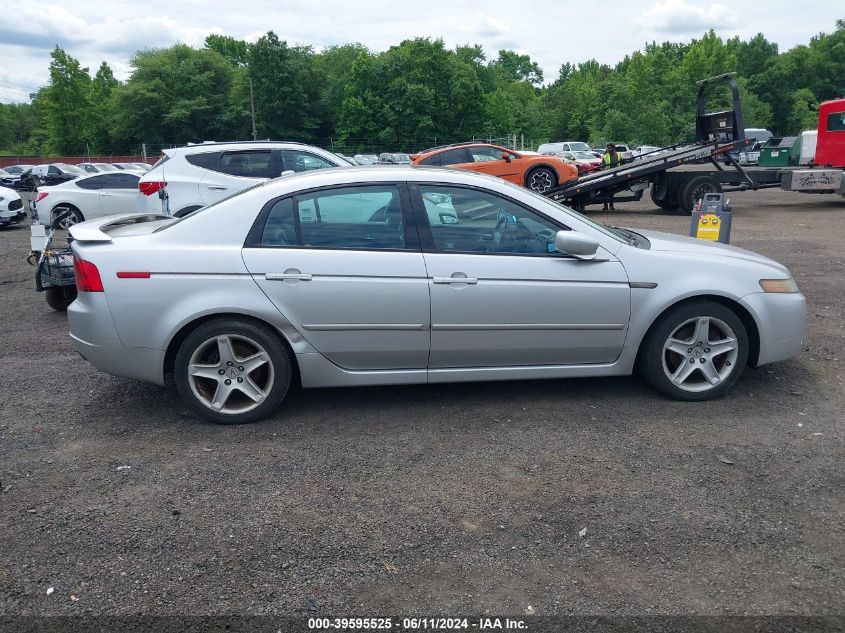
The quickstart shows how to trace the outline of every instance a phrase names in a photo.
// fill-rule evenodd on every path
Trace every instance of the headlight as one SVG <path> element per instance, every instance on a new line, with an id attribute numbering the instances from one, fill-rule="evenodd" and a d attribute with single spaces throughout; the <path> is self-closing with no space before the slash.
<path id="1" fill-rule="evenodd" d="M 792 277 L 787 279 L 762 279 L 758 282 L 765 293 L 798 293 L 799 291 L 796 283 Z"/>

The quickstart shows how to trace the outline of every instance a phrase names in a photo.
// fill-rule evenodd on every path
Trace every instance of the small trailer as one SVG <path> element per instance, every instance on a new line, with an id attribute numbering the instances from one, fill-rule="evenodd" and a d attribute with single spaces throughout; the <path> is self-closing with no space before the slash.
<path id="1" fill-rule="evenodd" d="M 734 157 L 738 150 L 752 143 L 745 135 L 738 87 L 731 73 L 699 81 L 696 123 L 696 141 L 685 145 L 674 145 L 645 154 L 637 161 L 591 173 L 543 193 L 549 198 L 581 210 L 592 204 L 640 200 L 646 190 L 650 190 L 651 200 L 661 209 L 689 214 L 704 194 L 774 188 L 811 193 L 845 193 L 845 99 L 823 103 L 820 108 L 819 129 L 815 165 L 825 165 L 824 170 L 813 166 L 808 169 L 794 168 L 744 169 Z M 733 107 L 730 111 L 705 112 L 705 91 L 709 86 L 725 82 L 730 86 Z M 728 167 L 723 167 L 719 161 L 727 162 Z"/>

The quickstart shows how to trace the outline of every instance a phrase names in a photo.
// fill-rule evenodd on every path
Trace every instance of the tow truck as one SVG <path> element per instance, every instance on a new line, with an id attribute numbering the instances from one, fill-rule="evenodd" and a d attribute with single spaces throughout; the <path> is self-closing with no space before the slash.
<path id="1" fill-rule="evenodd" d="M 735 151 L 753 143 L 753 139 L 746 138 L 742 115 L 739 88 L 734 79 L 735 73 L 727 73 L 698 82 L 695 142 L 661 148 L 642 155 L 638 160 L 587 174 L 543 193 L 551 199 L 583 211 L 588 205 L 637 200 L 648 190 L 655 205 L 666 211 L 690 214 L 705 194 L 773 188 L 809 193 L 831 193 L 845 195 L 845 98 L 826 102 L 820 106 L 817 148 L 814 164 L 807 168 L 745 169 L 734 159 Z M 727 83 L 731 91 L 732 109 L 722 111 L 706 112 L 706 92 L 711 86 Z M 715 169 L 704 168 L 704 163 L 711 163 Z M 727 168 L 720 164 L 720 160 L 728 164 Z"/>

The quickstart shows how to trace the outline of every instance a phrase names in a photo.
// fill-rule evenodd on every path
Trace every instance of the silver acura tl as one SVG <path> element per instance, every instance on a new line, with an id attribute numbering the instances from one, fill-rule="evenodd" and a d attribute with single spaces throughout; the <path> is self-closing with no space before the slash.
<path id="1" fill-rule="evenodd" d="M 250 423 L 277 410 L 295 378 L 304 388 L 321 387 L 625 375 L 638 369 L 657 390 L 681 400 L 705 400 L 723 395 L 746 368 L 784 360 L 799 353 L 805 322 L 805 300 L 785 266 L 740 248 L 648 231 L 633 231 L 606 226 L 501 179 L 456 170 L 400 167 L 328 169 L 266 182 L 181 218 L 133 214 L 84 222 L 71 228 L 79 298 L 68 308 L 71 339 L 78 351 L 103 372 L 161 384 L 171 375 L 182 398 L 197 414 L 217 423 Z"/>

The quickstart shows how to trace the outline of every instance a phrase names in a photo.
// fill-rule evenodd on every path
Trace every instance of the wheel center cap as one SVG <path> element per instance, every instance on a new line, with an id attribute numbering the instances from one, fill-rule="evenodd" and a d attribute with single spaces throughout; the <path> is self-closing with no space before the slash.
<path id="1" fill-rule="evenodd" d="M 703 351 L 699 348 L 694 348 L 693 353 L 693 355 L 697 358 L 701 358 L 699 357 L 703 356 Z"/>
<path id="2" fill-rule="evenodd" d="M 226 376 L 231 379 L 237 378 L 238 377 L 240 372 L 235 368 L 231 367 L 226 370 Z"/>

